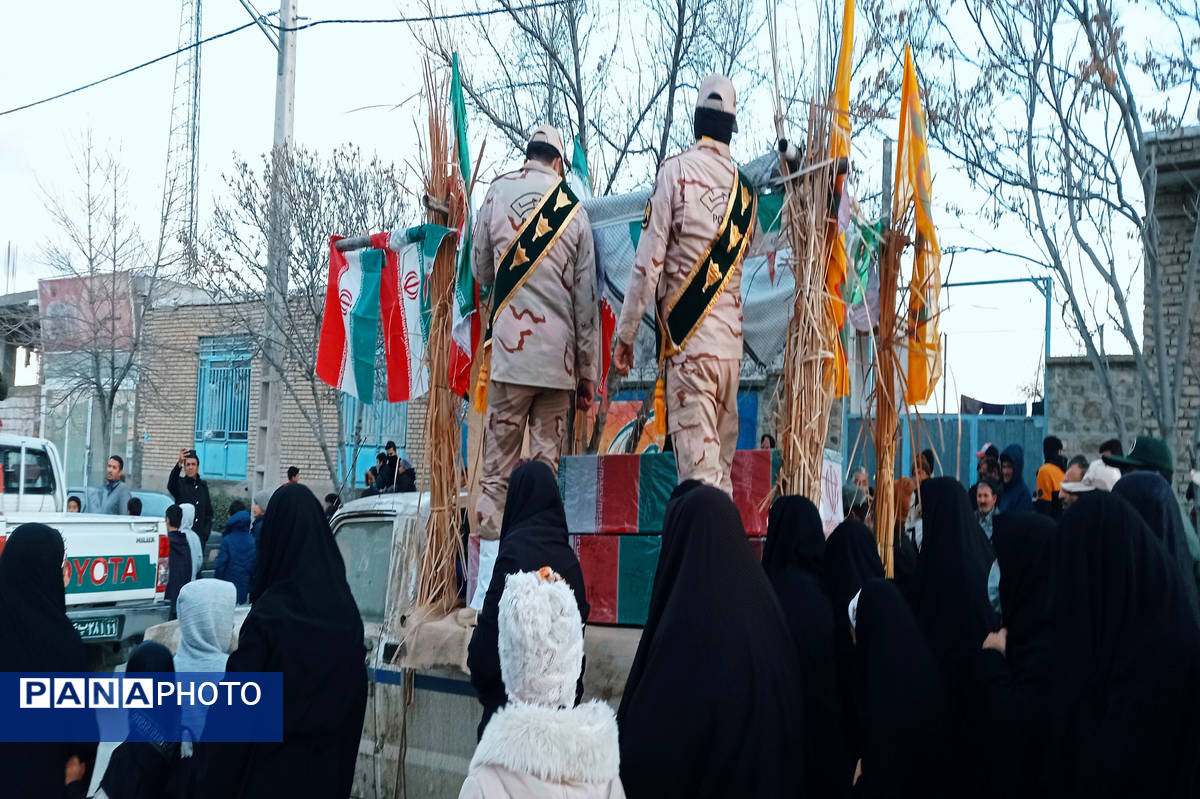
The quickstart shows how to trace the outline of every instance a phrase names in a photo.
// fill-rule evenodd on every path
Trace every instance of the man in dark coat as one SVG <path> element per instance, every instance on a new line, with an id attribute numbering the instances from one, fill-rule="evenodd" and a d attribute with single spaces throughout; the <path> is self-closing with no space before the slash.
<path id="1" fill-rule="evenodd" d="M 178 504 L 167 507 L 165 514 L 169 545 L 168 568 L 168 578 L 164 599 L 170 603 L 170 619 L 176 618 L 176 601 L 181 588 L 192 579 L 192 561 L 190 547 L 185 533 L 181 532 L 182 510 Z"/>
<path id="2" fill-rule="evenodd" d="M 381 493 L 393 490 L 395 486 L 399 459 L 397 452 L 397 446 L 395 442 L 390 440 L 386 443 L 384 458 L 379 467 L 379 473 L 377 481 L 377 485 Z"/>
<path id="3" fill-rule="evenodd" d="M 250 532 L 251 526 L 251 517 L 241 500 L 235 500 L 230 507 L 230 515 L 221 540 L 220 549 L 214 565 L 214 577 L 233 583 L 237 589 L 236 600 L 239 604 L 247 602 L 250 581 L 256 563 L 256 543 Z"/>
<path id="4" fill-rule="evenodd" d="M 179 461 L 171 471 L 167 487 L 176 504 L 192 503 L 196 509 L 193 530 L 200 539 L 203 550 L 207 550 L 207 544 L 212 527 L 213 511 L 207 483 L 199 477 L 199 466 L 198 455 L 194 449 L 182 449 L 180 453 Z"/>

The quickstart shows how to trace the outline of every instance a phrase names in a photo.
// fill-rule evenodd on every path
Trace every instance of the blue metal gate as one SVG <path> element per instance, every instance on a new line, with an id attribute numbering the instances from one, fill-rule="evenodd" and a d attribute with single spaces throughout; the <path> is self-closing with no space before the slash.
<path id="1" fill-rule="evenodd" d="M 1028 486 L 1036 486 L 1036 473 L 1043 461 L 1041 442 L 1047 433 L 1045 416 L 943 415 L 900 417 L 899 432 L 902 444 L 897 448 L 896 476 L 912 476 L 915 452 L 928 448 L 935 453 L 937 475 L 954 476 L 965 485 L 970 486 L 976 481 L 976 453 L 989 443 L 1001 450 L 1014 443 L 1023 446 L 1025 457 L 1023 475 Z M 870 437 L 871 429 L 863 430 L 863 416 L 851 413 L 846 420 L 846 436 L 843 447 L 843 461 L 847 472 L 865 465 L 873 479 L 876 468 L 876 454 Z"/>
<path id="2" fill-rule="evenodd" d="M 244 337 L 207 337 L 200 340 L 194 439 L 203 476 L 219 479 L 244 480 L 247 474 L 249 408 L 252 344 Z"/>

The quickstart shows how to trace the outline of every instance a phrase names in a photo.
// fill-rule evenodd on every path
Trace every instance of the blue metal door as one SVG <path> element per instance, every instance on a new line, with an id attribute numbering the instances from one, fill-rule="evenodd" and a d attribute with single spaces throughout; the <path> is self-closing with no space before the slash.
<path id="1" fill-rule="evenodd" d="M 198 369 L 194 445 L 201 462 L 201 474 L 217 479 L 244 480 L 247 474 L 251 349 L 249 341 L 240 337 L 201 338 Z"/>

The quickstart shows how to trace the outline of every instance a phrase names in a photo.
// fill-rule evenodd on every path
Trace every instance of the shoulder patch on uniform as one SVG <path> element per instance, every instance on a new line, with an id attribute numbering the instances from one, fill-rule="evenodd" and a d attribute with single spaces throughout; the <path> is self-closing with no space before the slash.
<path id="1" fill-rule="evenodd" d="M 524 193 L 513 200 L 510 204 L 510 209 L 518 218 L 523 219 L 531 213 L 537 206 L 543 196 L 543 192 L 533 191 Z"/>
<path id="2" fill-rule="evenodd" d="M 641 224 L 642 231 L 648 228 L 651 216 L 652 208 L 652 199 L 648 199 Z"/>

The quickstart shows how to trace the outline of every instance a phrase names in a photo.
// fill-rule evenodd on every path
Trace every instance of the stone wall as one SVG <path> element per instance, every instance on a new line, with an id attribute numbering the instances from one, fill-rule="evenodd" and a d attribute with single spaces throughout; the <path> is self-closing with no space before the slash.
<path id="1" fill-rule="evenodd" d="M 1200 196 L 1200 126 L 1156 138 L 1154 145 L 1154 154 L 1158 175 L 1155 214 L 1159 227 L 1159 253 L 1162 270 L 1160 284 L 1163 300 L 1163 329 L 1169 332 L 1165 338 L 1168 363 L 1172 365 L 1181 340 L 1176 331 L 1181 330 L 1186 269 L 1188 265 L 1197 223 L 1195 205 Z M 1176 489 L 1182 494 L 1197 433 L 1197 423 L 1200 416 L 1200 297 L 1193 297 L 1189 339 L 1184 345 L 1184 370 L 1176 440 L 1172 442 L 1176 465 Z M 1150 273 L 1144 270 L 1147 275 L 1145 289 L 1147 308 L 1144 317 L 1143 341 L 1147 359 L 1154 359 L 1156 349 L 1149 303 L 1151 296 Z M 1146 417 L 1150 417 L 1150 410 L 1145 408 Z M 1195 290 L 1200 291 L 1199 279 Z"/>
<path id="2" fill-rule="evenodd" d="M 1119 437 L 1119 429 L 1115 421 L 1105 392 L 1090 360 L 1085 357 L 1050 358 L 1048 374 L 1050 388 L 1049 431 L 1063 440 L 1067 459 L 1081 453 L 1090 460 L 1098 457 L 1098 446 L 1106 440 Z M 1132 356 L 1109 356 L 1108 364 L 1120 413 L 1131 436 L 1139 432 L 1142 388 Z M 1124 442 L 1127 448 L 1131 440 Z"/>

